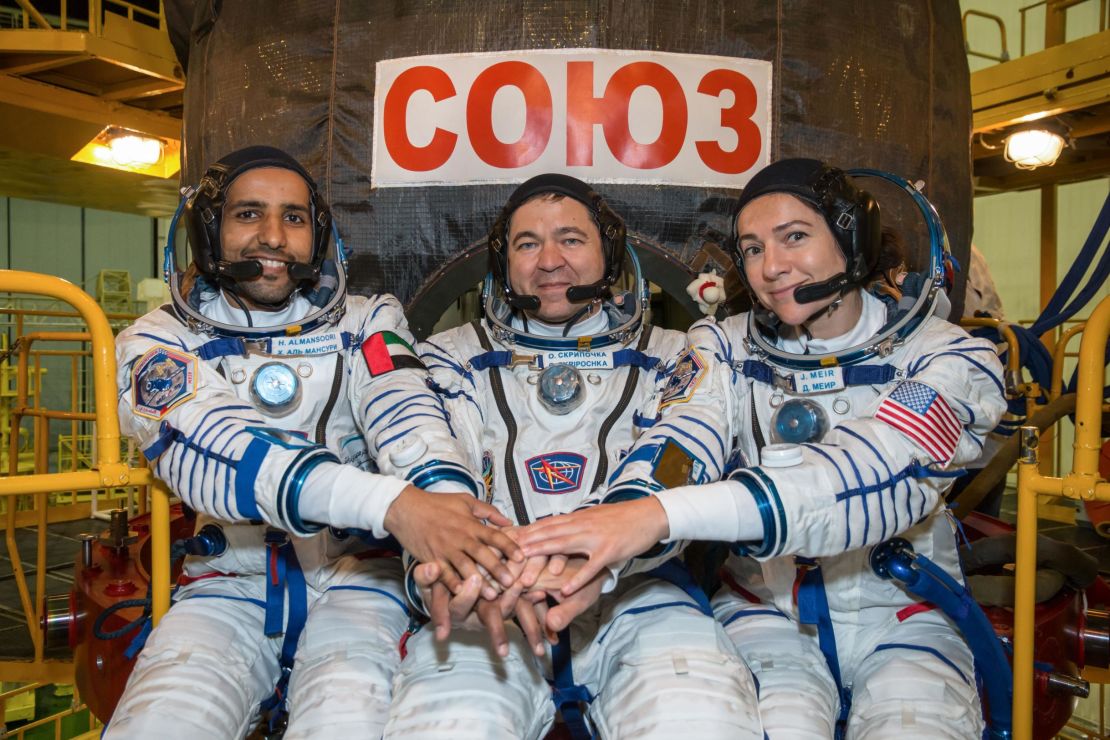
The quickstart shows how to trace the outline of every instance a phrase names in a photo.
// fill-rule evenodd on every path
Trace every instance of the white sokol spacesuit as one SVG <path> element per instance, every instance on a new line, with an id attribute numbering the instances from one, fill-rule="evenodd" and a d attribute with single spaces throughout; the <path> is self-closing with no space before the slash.
<path id="1" fill-rule="evenodd" d="M 118 337 L 121 427 L 141 445 L 159 477 L 198 514 L 197 529 L 215 522 L 227 540 L 226 550 L 209 557 L 189 557 L 168 613 L 146 643 L 106 733 L 110 737 L 243 737 L 262 710 L 288 702 L 288 738 L 340 731 L 366 736 L 380 734 L 389 707 L 391 678 L 399 660 L 398 643 L 409 622 L 398 557 L 381 557 L 347 527 L 385 539 L 384 513 L 406 484 L 479 483 L 465 471 L 439 399 L 426 385 L 427 375 L 408 348 L 411 341 L 400 305 L 392 296 L 346 297 L 340 245 L 334 262 L 320 259 L 323 272 L 313 291 L 298 290 L 282 310 L 245 312 L 203 278 L 190 294 L 139 319 Z M 256 166 L 296 170 L 312 187 L 314 211 L 322 208 L 308 174 L 280 151 L 256 146 L 225 157 L 214 192 L 226 190 L 235 177 Z M 328 240 L 330 224 L 316 238 Z"/>
<path id="2" fill-rule="evenodd" d="M 839 720 L 846 720 L 848 737 L 980 737 L 982 718 L 971 651 L 946 616 L 874 573 L 868 561 L 874 546 L 897 535 L 962 583 L 953 522 L 944 509 L 944 495 L 955 469 L 979 457 L 984 438 L 1005 410 L 1000 367 L 992 345 L 931 314 L 936 286 L 911 296 L 921 276 L 911 276 L 902 306 L 864 292 L 862 317 L 845 335 L 820 341 L 788 329 L 768 329 L 760 313 L 697 322 L 665 393 L 662 420 L 639 440 L 610 489 L 653 488 L 667 513 L 671 539 L 701 539 L 734 542 L 713 609 L 758 680 L 763 726 L 771 738 L 834 737 Z M 716 482 L 661 491 L 653 479 L 654 462 L 669 445 L 695 461 L 690 483 Z M 772 191 L 804 192 L 783 180 L 751 180 L 751 199 Z M 811 195 L 816 204 L 831 200 Z"/>
<path id="3" fill-rule="evenodd" d="M 509 628 L 509 656 L 499 660 L 480 631 L 454 630 L 447 645 L 436 646 L 431 629 L 420 631 L 407 642 L 408 654 L 398 671 L 387 737 L 540 738 L 550 728 L 558 705 L 573 734 L 584 729 L 579 712 L 589 702 L 588 717 L 602 737 L 675 737 L 684 731 L 703 737 L 760 737 L 753 683 L 722 630 L 711 617 L 704 595 L 677 576 L 673 582 L 642 572 L 669 560 L 670 555 L 635 561 L 616 587 L 572 623 L 546 661 L 537 660 L 519 630 Z M 494 295 L 493 279 L 487 282 L 486 318 L 433 336 L 419 346 L 421 357 L 447 400 L 453 428 L 470 449 L 473 465 L 481 465 L 492 504 L 521 524 L 588 505 L 643 428 L 651 424 L 667 363 L 685 344 L 681 333 L 642 325 L 643 296 L 627 295 L 571 327 L 543 325 L 513 312 Z M 512 210 L 539 193 L 553 192 L 579 200 L 590 210 L 604 235 L 609 221 L 620 225 L 607 239 L 607 259 L 624 259 L 624 225 L 584 183 L 565 176 L 545 175 L 526 182 L 513 194 L 490 238 L 505 227 Z M 409 578 L 409 595 L 420 609 L 419 595 Z M 675 562 L 666 567 L 685 573 Z"/>

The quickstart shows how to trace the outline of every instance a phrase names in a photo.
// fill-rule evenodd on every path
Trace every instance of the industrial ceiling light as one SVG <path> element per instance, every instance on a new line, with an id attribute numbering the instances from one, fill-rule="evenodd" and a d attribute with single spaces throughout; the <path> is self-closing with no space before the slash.
<path id="1" fill-rule="evenodd" d="M 1007 161 L 1011 162 L 1019 169 L 1030 170 L 1043 166 L 1054 165 L 1065 146 L 1069 143 L 1068 136 L 1070 132 L 1067 126 L 1054 118 L 1027 124 L 1006 135 L 1004 156 Z"/>
<path id="2" fill-rule="evenodd" d="M 160 139 L 152 138 L 129 132 L 122 131 L 110 136 L 108 146 L 112 158 L 118 165 L 148 167 L 157 163 L 162 157 L 162 143 Z"/>
<path id="3" fill-rule="evenodd" d="M 173 139 L 161 138 L 116 126 L 108 126 L 102 130 L 78 152 L 73 156 L 72 160 L 120 170 L 165 178 L 173 177 L 180 169 L 180 141 Z"/>

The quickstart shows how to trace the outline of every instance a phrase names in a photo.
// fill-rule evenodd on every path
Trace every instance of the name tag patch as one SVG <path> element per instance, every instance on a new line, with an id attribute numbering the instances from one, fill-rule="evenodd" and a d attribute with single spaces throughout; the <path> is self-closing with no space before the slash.
<path id="1" fill-rule="evenodd" d="M 846 387 L 844 381 L 842 367 L 835 367 L 823 368 L 793 373 L 793 385 L 796 392 L 801 394 L 820 393 L 840 390 Z"/>
<path id="2" fill-rule="evenodd" d="M 196 393 L 197 356 L 162 345 L 157 345 L 144 354 L 134 365 L 132 373 L 132 387 L 133 409 L 136 414 L 150 419 L 161 420 L 169 411 L 194 397 Z"/>
<path id="3" fill-rule="evenodd" d="M 275 337 L 270 340 L 269 354 L 281 356 L 303 356 L 329 354 L 344 350 L 343 338 L 341 332 L 325 332 L 316 334 L 285 337 Z"/>
<path id="4" fill-rule="evenodd" d="M 592 370 L 599 369 L 610 370 L 614 368 L 614 362 L 612 353 L 606 352 L 596 352 L 568 350 L 548 351 L 537 356 L 540 367 L 549 367 L 555 364 L 565 364 L 581 370 Z"/>

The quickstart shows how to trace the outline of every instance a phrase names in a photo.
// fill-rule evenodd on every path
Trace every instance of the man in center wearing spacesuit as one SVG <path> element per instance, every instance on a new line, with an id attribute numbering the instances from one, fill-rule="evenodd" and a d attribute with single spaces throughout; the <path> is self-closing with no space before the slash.
<path id="1" fill-rule="evenodd" d="M 400 638 L 410 620 L 403 601 L 400 561 L 381 552 L 398 548 L 384 542 L 371 552 L 358 535 L 395 536 L 406 548 L 460 576 L 477 571 L 471 558 L 513 583 L 489 545 L 511 554 L 516 546 L 479 519 L 498 520 L 497 511 L 473 498 L 480 491 L 414 352 L 400 306 L 392 296 L 346 296 L 344 250 L 333 230 L 328 207 L 307 171 L 284 151 L 258 146 L 235 151 L 213 164 L 181 204 L 194 260 L 188 274 L 170 273 L 172 302 L 141 318 L 119 335 L 120 421 L 173 492 L 198 512 L 197 534 L 171 608 L 141 652 L 105 736 L 113 738 L 243 738 L 263 709 L 278 719 L 287 701 L 290 720 L 285 738 L 317 736 L 379 737 L 385 720 Z M 428 488 L 467 494 L 426 494 Z"/>
<path id="2" fill-rule="evenodd" d="M 576 509 L 597 492 L 642 428 L 650 426 L 667 361 L 684 346 L 683 334 L 642 324 L 647 292 L 636 273 L 631 294 L 612 293 L 627 260 L 639 272 L 626 244 L 624 223 L 592 188 L 569 175 L 547 174 L 530 179 L 514 191 L 491 231 L 484 319 L 432 336 L 421 348 L 421 356 L 447 400 L 453 428 L 470 450 L 472 465 L 482 466 L 490 501 L 519 525 Z M 634 561 L 616 588 L 559 635 L 549 659 L 542 640 L 506 622 L 503 642 L 496 637 L 502 616 L 482 618 L 495 636 L 493 651 L 483 630 L 455 629 L 446 642 L 437 644 L 430 628 L 414 634 L 396 679 L 387 737 L 540 738 L 551 727 L 557 707 L 574 735 L 583 736 L 586 717 L 603 737 L 675 737 L 683 733 L 720 738 L 761 737 L 751 677 L 709 612 L 703 596 L 677 562 L 666 564 L 663 574 L 633 572 L 661 565 L 672 555 Z M 408 596 L 422 609 L 422 595 L 410 575 Z M 529 585 L 544 562 L 528 562 Z"/>

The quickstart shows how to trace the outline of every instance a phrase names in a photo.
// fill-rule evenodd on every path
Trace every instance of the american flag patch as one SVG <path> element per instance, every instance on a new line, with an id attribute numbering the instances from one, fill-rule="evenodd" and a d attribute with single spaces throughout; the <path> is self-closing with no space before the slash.
<path id="1" fill-rule="evenodd" d="M 954 456 L 962 430 L 962 425 L 945 399 L 927 385 L 913 381 L 904 381 L 897 386 L 880 405 L 874 416 L 908 436 L 924 449 L 938 464 L 947 465 Z"/>

